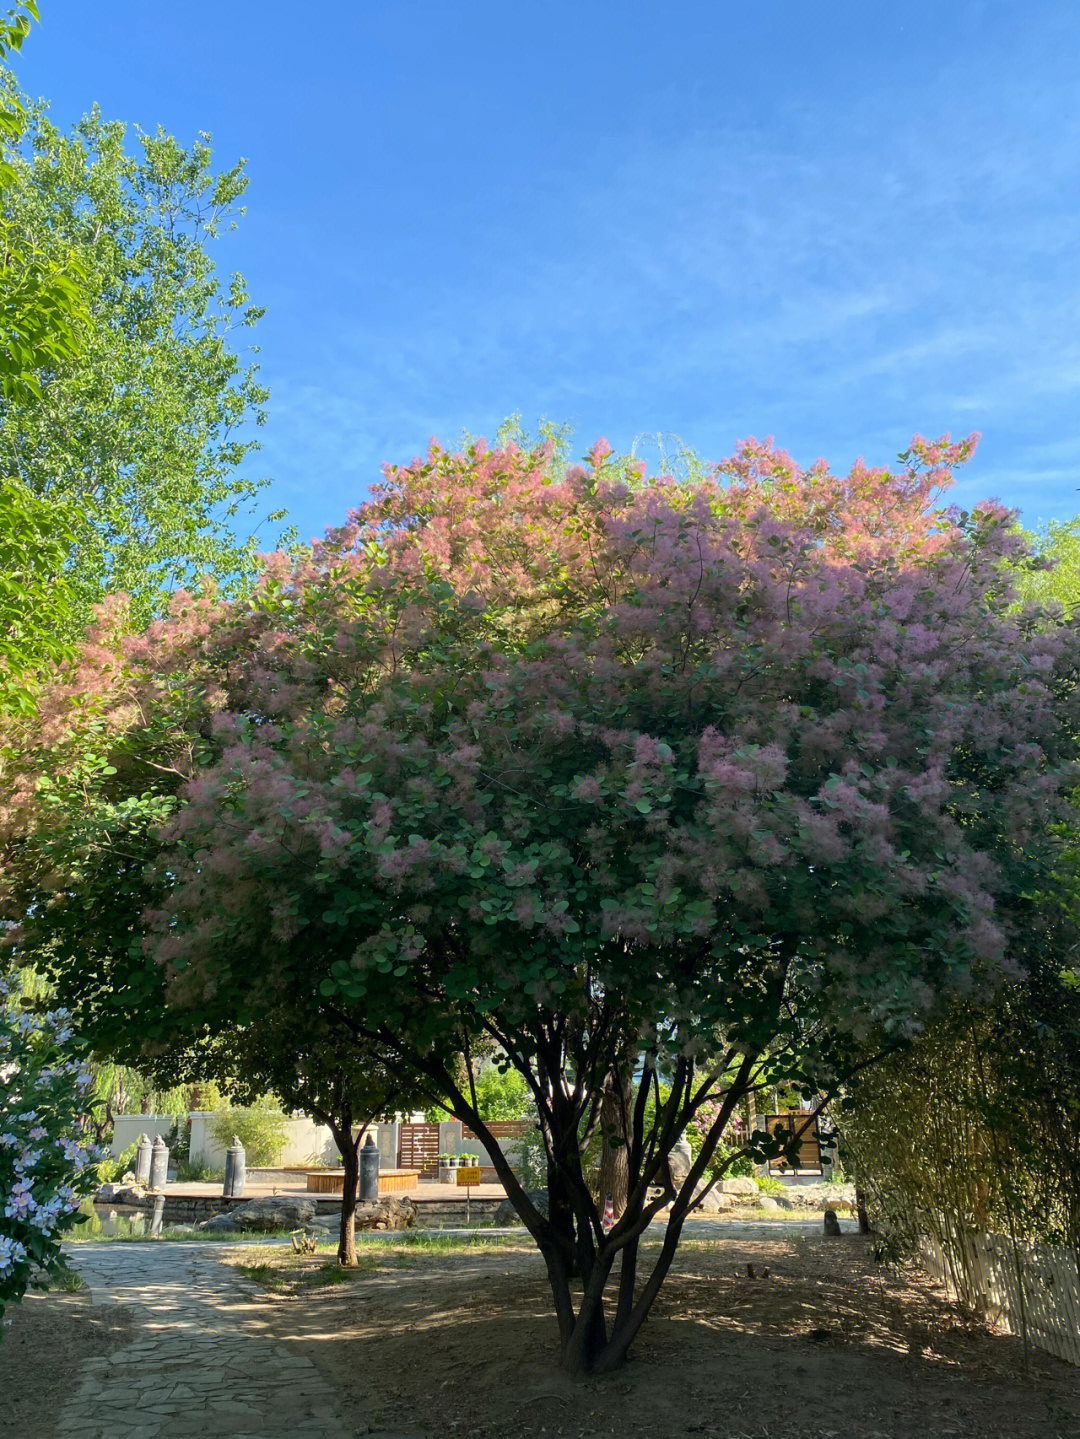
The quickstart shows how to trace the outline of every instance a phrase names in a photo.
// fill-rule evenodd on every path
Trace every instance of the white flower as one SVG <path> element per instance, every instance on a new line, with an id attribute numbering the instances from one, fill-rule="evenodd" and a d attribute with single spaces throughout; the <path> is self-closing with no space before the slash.
<path id="1" fill-rule="evenodd" d="M 0 1234 L 0 1277 L 11 1272 L 15 1265 L 26 1259 L 26 1249 L 22 1243 L 7 1236 Z"/>

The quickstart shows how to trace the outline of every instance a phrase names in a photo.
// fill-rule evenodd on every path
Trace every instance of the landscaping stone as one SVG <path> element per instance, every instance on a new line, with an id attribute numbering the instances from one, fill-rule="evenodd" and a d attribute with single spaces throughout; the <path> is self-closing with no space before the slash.
<path id="1" fill-rule="evenodd" d="M 214 1216 L 200 1223 L 195 1227 L 200 1231 L 223 1232 L 241 1232 L 233 1213 L 226 1211 Z"/>
<path id="2" fill-rule="evenodd" d="M 673 1149 L 669 1156 L 668 1163 L 673 1185 L 678 1190 L 685 1181 L 691 1167 L 691 1158 L 687 1150 L 679 1149 Z"/>
<path id="3" fill-rule="evenodd" d="M 694 1212 L 704 1214 L 714 1214 L 731 1209 L 733 1205 L 731 1197 L 723 1193 L 718 1186 L 714 1186 L 697 1206 Z M 704 1184 L 699 1187 L 698 1194 L 705 1186 Z"/>
<path id="4" fill-rule="evenodd" d="M 497 1206 L 492 1217 L 492 1226 L 497 1227 L 505 1227 L 511 1225 L 520 1225 L 522 1221 L 509 1200 L 504 1200 Z M 525 1191 L 529 1198 L 538 1211 L 546 1218 L 548 1213 L 548 1195 L 547 1190 L 534 1189 Z"/>
<path id="5" fill-rule="evenodd" d="M 759 1196 L 760 1191 L 751 1176 L 737 1176 L 720 1180 L 720 1187 L 724 1193 L 738 1196 L 742 1198 Z"/>
<path id="6" fill-rule="evenodd" d="M 766 1193 L 759 1193 L 758 1204 L 763 1211 L 771 1213 L 778 1213 L 782 1212 L 785 1206 L 781 1205 L 776 1198 Z"/>
<path id="7" fill-rule="evenodd" d="M 357 1230 L 403 1230 L 415 1226 L 417 1207 L 410 1199 L 390 1195 L 371 1202 L 362 1202 L 357 1205 L 355 1216 L 355 1226 Z"/>
<path id="8" fill-rule="evenodd" d="M 216 1215 L 197 1226 L 200 1230 L 211 1231 L 263 1232 L 279 1229 L 311 1228 L 315 1220 L 316 1208 L 313 1200 L 284 1197 L 272 1197 L 252 1201 L 242 1206 Z"/>
<path id="9" fill-rule="evenodd" d="M 277 1229 L 292 1229 L 312 1225 L 316 1214 L 315 1200 L 286 1197 L 270 1197 L 251 1201 L 232 1212 L 239 1228 L 256 1232 Z"/>
<path id="10" fill-rule="evenodd" d="M 149 1202 L 147 1192 L 142 1186 L 135 1183 L 133 1176 L 129 1175 L 117 1182 L 103 1183 L 94 1193 L 94 1203 L 120 1203 L 130 1205 L 140 1205 Z"/>

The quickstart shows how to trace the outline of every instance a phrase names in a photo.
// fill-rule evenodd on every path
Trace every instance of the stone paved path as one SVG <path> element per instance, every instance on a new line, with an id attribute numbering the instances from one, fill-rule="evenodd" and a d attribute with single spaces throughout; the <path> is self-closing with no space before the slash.
<path id="1" fill-rule="evenodd" d="M 348 1422 L 332 1391 L 309 1361 L 274 1340 L 254 1305 L 246 1282 L 221 1260 L 220 1246 L 185 1244 L 109 1244 L 73 1246 L 72 1262 L 91 1291 L 92 1303 L 131 1305 L 136 1319 L 133 1341 L 104 1356 L 85 1360 L 77 1389 L 65 1401 L 57 1431 L 65 1439 L 257 1439 L 349 1439 L 368 1430 L 362 1422 Z M 410 1439 L 383 1432 L 368 1439 Z"/>

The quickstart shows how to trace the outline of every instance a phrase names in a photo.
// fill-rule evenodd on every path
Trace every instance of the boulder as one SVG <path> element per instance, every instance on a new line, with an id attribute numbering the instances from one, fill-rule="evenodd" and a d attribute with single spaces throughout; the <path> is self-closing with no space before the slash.
<path id="1" fill-rule="evenodd" d="M 233 1213 L 227 1211 L 218 1214 L 198 1224 L 197 1228 L 201 1231 L 218 1232 L 230 1232 L 237 1233 L 241 1232 Z"/>
<path id="2" fill-rule="evenodd" d="M 734 1207 L 731 1197 L 720 1191 L 718 1186 L 714 1186 L 699 1203 L 693 1213 L 712 1214 L 726 1211 Z M 699 1188 L 699 1194 L 704 1185 Z"/>
<path id="3" fill-rule="evenodd" d="M 415 1224 L 417 1212 L 416 1205 L 408 1198 L 390 1195 L 371 1202 L 358 1203 L 355 1213 L 355 1229 L 360 1230 L 402 1230 L 410 1228 Z"/>
<path id="4" fill-rule="evenodd" d="M 724 1193 L 737 1196 L 741 1199 L 753 1199 L 758 1196 L 760 1192 L 752 1176 L 737 1176 L 720 1180 L 720 1187 Z"/>
<path id="5" fill-rule="evenodd" d="M 680 1188 L 686 1179 L 692 1162 L 688 1151 L 683 1149 L 673 1149 L 669 1155 L 668 1162 L 672 1182 L 676 1190 Z"/>
<path id="6" fill-rule="evenodd" d="M 149 1207 L 153 1202 L 153 1196 L 139 1185 L 131 1184 L 127 1185 L 114 1186 L 113 1202 L 138 1207 Z"/>
<path id="7" fill-rule="evenodd" d="M 122 1181 L 104 1183 L 98 1186 L 94 1194 L 94 1203 L 119 1203 L 138 1206 L 149 1202 L 147 1191 L 141 1186 L 126 1178 Z"/>
<path id="8" fill-rule="evenodd" d="M 238 1227 L 246 1231 L 262 1232 L 277 1229 L 293 1229 L 310 1226 L 315 1219 L 316 1205 L 314 1200 L 275 1196 L 251 1201 L 231 1211 Z"/>
<path id="9" fill-rule="evenodd" d="M 780 1204 L 776 1198 L 766 1193 L 760 1193 L 758 1201 L 759 1206 L 764 1212 L 773 1213 L 781 1213 L 785 1207 L 790 1207 L 790 1205 L 785 1206 Z"/>
<path id="10" fill-rule="evenodd" d="M 521 1224 L 521 1218 L 508 1199 L 501 1202 L 497 1207 L 492 1218 L 492 1224 L 496 1227 L 504 1227 Z M 547 1218 L 548 1212 L 548 1193 L 546 1189 L 532 1189 L 526 1191 L 528 1197 L 540 1214 Z"/>
<path id="11" fill-rule="evenodd" d="M 285 1197 L 269 1197 L 252 1201 L 217 1215 L 201 1224 L 199 1229 L 217 1231 L 262 1232 L 280 1229 L 289 1230 L 313 1226 L 316 1210 L 314 1200 Z"/>

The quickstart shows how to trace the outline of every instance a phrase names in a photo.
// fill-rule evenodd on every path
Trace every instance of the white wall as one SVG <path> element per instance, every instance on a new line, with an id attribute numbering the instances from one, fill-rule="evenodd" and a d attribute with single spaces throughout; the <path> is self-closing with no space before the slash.
<path id="1" fill-rule="evenodd" d="M 278 1167 L 336 1161 L 338 1153 L 330 1129 L 306 1117 L 288 1119 L 285 1124 L 286 1142 L 275 1163 Z M 227 1144 L 222 1144 L 214 1137 L 213 1128 L 223 1113 L 219 1111 L 192 1112 L 190 1155 L 192 1162 L 219 1167 L 224 1166 Z"/>
<path id="2" fill-rule="evenodd" d="M 341 1164 L 337 1145 L 328 1127 L 308 1118 L 285 1120 L 285 1145 L 276 1162 L 280 1168 L 288 1164 Z M 140 1134 L 149 1134 L 152 1141 L 159 1134 L 168 1140 L 175 1124 L 185 1122 L 171 1114 L 117 1114 L 112 1129 L 111 1157 L 117 1158 L 132 1144 L 138 1144 Z M 222 1115 L 220 1109 L 193 1109 L 188 1117 L 191 1121 L 191 1163 L 220 1168 L 224 1166 L 224 1153 L 230 1145 L 218 1143 L 213 1133 L 214 1122 Z M 378 1145 L 381 1168 L 397 1167 L 397 1124 L 372 1124 L 368 1130 Z M 455 1153 L 461 1145 L 446 1144 L 447 1153 Z"/>
<path id="3" fill-rule="evenodd" d="M 167 1139 L 177 1121 L 177 1116 L 135 1113 L 116 1116 L 114 1122 L 114 1133 L 110 1149 L 112 1157 L 116 1158 L 131 1145 L 138 1142 L 142 1134 L 146 1133 L 151 1140 L 160 1135 Z"/>
<path id="4" fill-rule="evenodd" d="M 330 1129 L 306 1117 L 288 1119 L 285 1124 L 286 1142 L 277 1162 L 279 1166 L 309 1164 L 315 1162 L 337 1162 L 338 1154 Z M 178 1121 L 176 1116 L 166 1115 L 133 1114 L 115 1116 L 111 1153 L 115 1158 L 145 1133 L 153 1140 L 158 1134 L 167 1139 Z M 190 1113 L 191 1127 L 190 1157 L 192 1162 L 222 1168 L 227 1145 L 220 1145 L 211 1131 L 222 1111 L 194 1111 Z"/>

